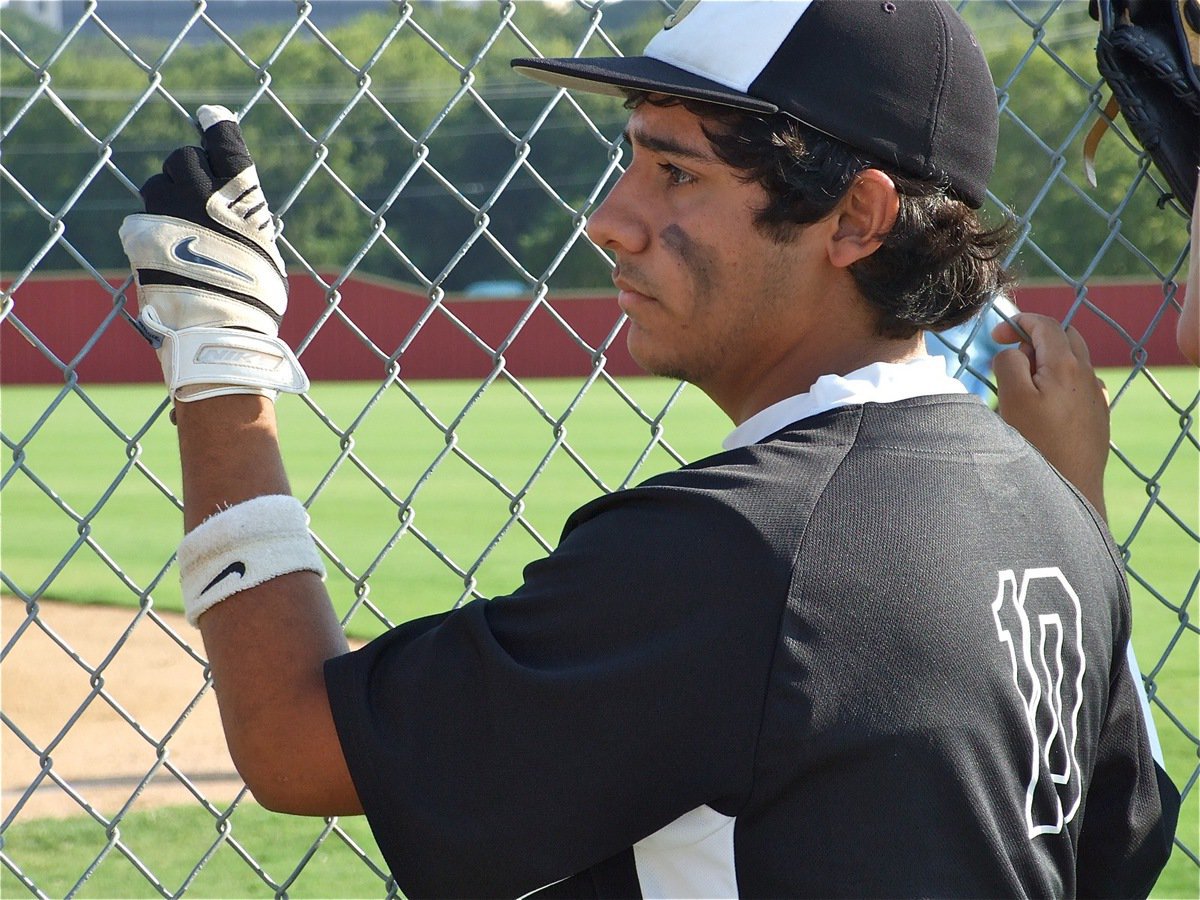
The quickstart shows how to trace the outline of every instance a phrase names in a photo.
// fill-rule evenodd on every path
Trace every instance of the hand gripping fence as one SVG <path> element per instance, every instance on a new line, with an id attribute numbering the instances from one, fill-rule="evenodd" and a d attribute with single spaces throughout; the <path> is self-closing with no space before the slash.
<path id="1" fill-rule="evenodd" d="M 326 563 L 330 591 L 351 637 L 367 638 L 406 618 L 512 588 L 522 563 L 550 549 L 565 512 L 589 499 L 718 448 L 723 425 L 696 437 L 697 391 L 631 378 L 603 254 L 583 233 L 587 215 L 623 168 L 619 103 L 552 90 L 510 73 L 509 57 L 638 51 L 675 3 L 534 2 L 162 3 L 151 17 L 118 0 L 32 4 L 9 0 L 0 19 L 0 332 L 4 356 L 2 639 L 0 892 L 6 896 L 394 896 L 398 892 L 362 820 L 277 818 L 257 808 L 220 751 L 211 680 L 197 632 L 181 623 L 174 555 L 181 503 L 174 439 L 153 355 L 136 334 L 133 288 L 115 235 L 122 217 L 138 209 L 137 188 L 173 146 L 194 140 L 190 116 L 200 103 L 222 103 L 239 113 L 283 233 L 279 246 L 291 273 L 293 346 L 315 382 L 309 394 L 279 402 L 289 467 Z M 1187 269 L 1187 215 L 1118 118 L 1099 158 L 1097 189 L 1086 186 L 1080 145 L 1107 100 L 1092 56 L 1096 27 L 1078 1 L 960 3 L 990 58 L 1002 114 L 1000 158 L 988 206 L 1021 223 L 1013 261 L 1027 283 L 1047 290 L 1053 315 L 1084 330 L 1104 369 L 1113 415 L 1109 507 L 1135 599 L 1134 643 L 1170 773 L 1185 797 L 1175 851 L 1159 893 L 1195 896 L 1200 872 L 1198 564 L 1196 370 L 1172 366 L 1173 334 Z M 425 609 L 400 606 L 392 586 L 401 571 L 435 597 Z M 959 370 L 990 378 L 968 351 L 983 325 L 955 343 Z M 176 673 L 132 682 L 135 672 Z"/>

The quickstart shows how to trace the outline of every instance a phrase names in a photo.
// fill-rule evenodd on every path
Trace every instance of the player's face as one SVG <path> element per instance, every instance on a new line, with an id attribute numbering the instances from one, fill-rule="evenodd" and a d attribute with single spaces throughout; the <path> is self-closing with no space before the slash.
<path id="1" fill-rule="evenodd" d="M 691 381 L 720 403 L 746 390 L 792 346 L 798 286 L 804 281 L 806 248 L 803 230 L 789 243 L 776 243 L 754 225 L 755 211 L 767 203 L 763 188 L 740 179 L 739 173 L 715 157 L 697 116 L 680 106 L 659 107 L 645 102 L 632 113 L 626 134 L 634 154 L 624 174 L 588 222 L 589 237 L 616 255 L 614 282 L 620 291 L 618 304 L 630 319 L 628 344 L 632 357 L 648 372 Z"/>

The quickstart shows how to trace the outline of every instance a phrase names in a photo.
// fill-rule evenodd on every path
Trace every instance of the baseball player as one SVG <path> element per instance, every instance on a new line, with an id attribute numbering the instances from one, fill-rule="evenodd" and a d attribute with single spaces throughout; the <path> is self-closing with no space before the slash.
<path id="1" fill-rule="evenodd" d="M 529 565 L 513 593 L 405 624 L 349 654 L 321 579 L 322 565 L 281 464 L 272 401 L 278 390 L 303 390 L 304 372 L 277 335 L 287 293 L 272 222 L 232 114 L 202 107 L 205 148 L 178 150 L 143 190 L 147 212 L 127 219 L 121 235 L 138 277 L 142 324 L 155 339 L 175 405 L 183 467 L 186 534 L 178 554 L 188 615 L 201 629 L 233 758 L 258 800 L 272 809 L 315 816 L 364 812 L 400 888 L 409 896 L 733 897 L 1146 895 L 1169 854 L 1179 797 L 1154 764 L 1124 654 L 1131 622 L 1119 554 L 1096 511 L 1024 441 L 923 352 L 922 332 L 967 320 L 1006 280 L 999 264 L 1007 235 L 978 221 L 998 135 L 994 86 L 974 36 L 942 1 L 683 3 L 639 57 L 514 60 L 517 70 L 556 85 L 626 97 L 628 168 L 587 224 L 590 237 L 611 254 L 632 356 L 648 371 L 699 385 L 737 426 L 714 456 L 587 504 L 570 516 L 555 550 Z"/>

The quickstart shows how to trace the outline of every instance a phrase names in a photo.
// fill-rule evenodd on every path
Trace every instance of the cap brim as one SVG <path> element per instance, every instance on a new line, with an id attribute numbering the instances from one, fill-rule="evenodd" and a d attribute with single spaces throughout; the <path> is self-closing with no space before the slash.
<path id="1" fill-rule="evenodd" d="M 710 79 L 695 75 L 651 57 L 638 56 L 634 57 L 572 58 L 518 58 L 511 61 L 512 68 L 521 74 L 555 86 L 586 92 L 620 96 L 627 90 L 637 90 L 711 102 L 749 111 L 770 114 L 780 111 L 777 105 L 734 90 Z"/>

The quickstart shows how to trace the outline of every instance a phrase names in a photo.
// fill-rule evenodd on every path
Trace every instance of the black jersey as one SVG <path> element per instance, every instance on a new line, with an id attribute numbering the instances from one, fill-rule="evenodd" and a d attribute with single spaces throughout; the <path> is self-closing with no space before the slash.
<path id="1" fill-rule="evenodd" d="M 1169 782 L 1160 787 L 1125 654 L 1131 614 L 1118 554 L 1096 513 L 1023 440 L 973 397 L 941 396 L 841 407 L 795 423 L 759 443 L 726 452 L 587 504 L 570 517 L 557 549 L 525 569 L 524 583 L 511 594 L 403 625 L 364 648 L 326 664 L 327 685 L 345 756 L 379 845 L 401 888 L 411 896 L 518 896 L 545 887 L 546 896 L 1013 896 L 1134 895 L 1148 892 L 1168 854 L 1173 828 Z"/>

